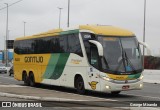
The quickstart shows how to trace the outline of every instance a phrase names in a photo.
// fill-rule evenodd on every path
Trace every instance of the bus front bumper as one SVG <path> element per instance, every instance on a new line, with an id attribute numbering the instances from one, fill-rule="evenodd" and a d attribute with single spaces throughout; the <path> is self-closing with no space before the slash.
<path id="1" fill-rule="evenodd" d="M 143 88 L 143 81 L 141 80 L 138 81 L 133 83 L 125 83 L 122 84 L 120 83 L 107 82 L 102 84 L 104 84 L 101 89 L 102 92 L 106 92 L 110 93 L 114 91 L 120 91 L 135 90 L 139 90 Z"/>

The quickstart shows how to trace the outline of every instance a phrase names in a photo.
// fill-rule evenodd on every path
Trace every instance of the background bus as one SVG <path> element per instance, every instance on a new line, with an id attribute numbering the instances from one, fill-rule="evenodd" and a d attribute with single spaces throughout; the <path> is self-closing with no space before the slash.
<path id="1" fill-rule="evenodd" d="M 63 30 L 59 29 L 31 36 L 25 37 L 17 38 L 14 43 L 14 78 L 21 81 L 23 80 L 26 85 L 35 86 L 36 83 L 40 83 L 52 85 L 63 86 L 72 88 L 76 88 L 79 93 L 83 94 L 86 90 L 90 90 L 102 92 L 106 92 L 114 94 L 117 94 L 124 90 L 129 90 L 142 89 L 143 85 L 143 73 L 142 75 L 143 70 L 141 53 L 139 44 L 136 37 L 132 32 L 119 28 L 111 26 L 87 25 L 82 25 L 77 28 L 73 29 Z"/>

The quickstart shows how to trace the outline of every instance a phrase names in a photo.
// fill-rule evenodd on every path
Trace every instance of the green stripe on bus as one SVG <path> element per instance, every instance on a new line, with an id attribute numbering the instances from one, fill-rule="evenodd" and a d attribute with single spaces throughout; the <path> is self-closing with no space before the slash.
<path id="1" fill-rule="evenodd" d="M 141 73 L 137 73 L 139 74 L 129 75 L 128 74 L 128 78 L 131 79 L 136 79 L 140 77 Z"/>
<path id="2" fill-rule="evenodd" d="M 52 79 L 57 79 L 61 76 L 63 72 L 68 59 L 70 54 L 68 53 L 64 53 L 60 54 L 60 56 L 58 62 L 54 71 L 51 77 L 49 78 Z"/>
<path id="3" fill-rule="evenodd" d="M 49 62 L 47 66 L 46 70 L 43 76 L 43 78 L 47 79 L 51 79 L 50 78 L 52 75 L 54 71 L 58 61 L 60 54 L 51 54 L 51 56 L 49 60 Z"/>
<path id="4" fill-rule="evenodd" d="M 46 70 L 43 76 L 43 78 L 48 79 L 58 79 L 62 74 L 65 67 L 67 61 L 70 54 L 68 53 L 63 53 L 59 54 L 51 54 L 51 56 L 49 60 L 49 62 L 46 68 Z"/>
<path id="5" fill-rule="evenodd" d="M 79 29 L 75 29 L 77 30 L 72 30 L 60 32 L 60 35 L 69 34 L 75 33 L 79 33 Z"/>

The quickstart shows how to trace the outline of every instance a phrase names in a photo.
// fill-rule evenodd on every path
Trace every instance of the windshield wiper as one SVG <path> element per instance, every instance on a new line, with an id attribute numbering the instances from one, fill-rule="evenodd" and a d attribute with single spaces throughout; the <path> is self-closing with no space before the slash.
<path id="1" fill-rule="evenodd" d="M 119 64 L 117 68 L 116 67 L 116 72 L 118 72 L 118 70 L 123 62 L 123 66 L 126 72 L 126 67 L 125 69 L 126 65 L 125 61 L 126 59 L 123 52 L 122 53 L 122 59 L 121 57 L 120 61 L 118 61 L 118 65 Z"/>
<path id="2" fill-rule="evenodd" d="M 135 68 L 130 60 L 127 55 L 125 50 L 123 50 L 124 52 L 127 63 L 129 63 L 129 64 L 131 67 L 134 73 L 136 73 L 137 72 Z"/>
<path id="3" fill-rule="evenodd" d="M 107 61 L 105 57 L 103 57 L 105 63 L 108 69 L 110 68 Z"/>
<path id="4" fill-rule="evenodd" d="M 105 71 L 105 72 L 109 72 L 109 69 L 110 67 L 109 67 L 108 63 L 105 57 L 104 57 L 101 60 L 102 65 L 105 65 L 106 66 L 106 68 L 103 68 L 103 66 L 102 66 L 103 71 Z M 102 63 L 102 62 L 104 62 Z M 104 64 L 103 63 L 104 63 Z"/>
<path id="5" fill-rule="evenodd" d="M 122 50 L 122 59 L 120 61 L 118 66 L 116 70 L 117 71 L 121 65 L 122 61 L 123 63 L 123 65 L 126 73 L 128 70 L 127 71 L 127 66 L 129 66 L 130 65 L 134 73 L 136 73 L 137 72 L 135 68 L 128 57 L 125 50 L 123 48 L 122 43 L 120 38 L 120 43 Z M 126 65 L 126 63 L 127 63 L 127 64 Z"/>

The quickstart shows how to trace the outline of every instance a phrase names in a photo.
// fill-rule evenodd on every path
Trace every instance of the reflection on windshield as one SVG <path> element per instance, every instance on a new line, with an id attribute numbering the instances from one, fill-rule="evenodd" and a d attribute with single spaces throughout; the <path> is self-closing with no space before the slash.
<path id="1" fill-rule="evenodd" d="M 113 37 L 109 37 L 99 36 L 98 39 L 102 44 L 104 48 L 104 58 L 102 60 L 102 66 L 103 70 L 109 70 L 115 72 L 121 73 L 126 72 L 130 72 L 140 70 L 142 70 L 142 64 L 141 55 L 137 40 L 136 41 L 136 37 Z"/>

